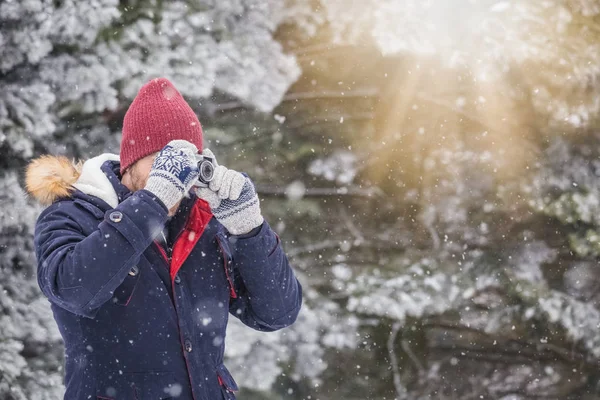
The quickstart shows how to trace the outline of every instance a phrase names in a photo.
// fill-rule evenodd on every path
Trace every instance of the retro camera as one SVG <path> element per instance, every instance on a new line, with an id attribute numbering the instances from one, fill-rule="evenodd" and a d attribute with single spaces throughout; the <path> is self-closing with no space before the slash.
<path id="1" fill-rule="evenodd" d="M 215 167 L 215 160 L 211 157 L 205 156 L 200 154 L 196 154 L 196 159 L 199 171 L 198 183 L 197 186 L 208 186 L 209 182 L 213 179 L 214 175 Z"/>

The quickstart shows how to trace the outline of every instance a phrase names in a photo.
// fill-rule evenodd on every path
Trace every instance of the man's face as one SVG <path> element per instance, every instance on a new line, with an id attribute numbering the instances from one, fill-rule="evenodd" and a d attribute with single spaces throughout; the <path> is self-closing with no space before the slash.
<path id="1" fill-rule="evenodd" d="M 154 160 L 157 154 L 158 153 L 154 153 L 139 160 L 135 163 L 129 168 L 125 172 L 123 176 L 122 183 L 126 186 L 132 191 L 137 191 L 143 189 L 146 185 L 147 180 Z"/>

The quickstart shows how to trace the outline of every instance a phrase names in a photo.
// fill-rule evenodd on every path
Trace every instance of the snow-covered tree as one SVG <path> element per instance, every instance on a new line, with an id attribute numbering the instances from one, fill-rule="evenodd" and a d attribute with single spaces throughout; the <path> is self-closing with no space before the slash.
<path id="1" fill-rule="evenodd" d="M 586 0 L 512 1 L 379 1 L 305 0 L 69 1 L 0 1 L 0 237 L 0 285 L 3 292 L 0 335 L 0 398 L 60 398 L 61 358 L 58 336 L 46 303 L 37 291 L 31 238 L 36 209 L 22 194 L 19 175 L 26 160 L 42 151 L 81 157 L 118 148 L 121 117 L 142 82 L 161 74 L 173 80 L 202 118 L 206 141 L 224 164 L 249 173 L 256 181 L 266 215 L 279 234 L 305 289 L 305 307 L 296 325 L 275 334 L 254 334 L 233 321 L 228 336 L 227 361 L 248 399 L 303 398 L 462 398 L 593 398 L 598 397 L 596 365 L 600 357 L 598 275 L 595 269 L 600 252 L 598 154 L 600 31 L 598 2 Z"/>
<path id="2" fill-rule="evenodd" d="M 368 2 L 321 1 L 328 27 L 315 40 L 331 39 L 328 46 L 304 42 L 295 47 L 305 74 L 275 113 L 281 126 L 263 146 L 281 150 L 296 167 L 285 170 L 288 192 L 265 188 L 265 193 L 287 195 L 289 203 L 280 215 L 297 251 L 297 262 L 311 267 L 311 281 L 343 307 L 338 312 L 358 319 L 358 331 L 371 352 L 388 358 L 365 365 L 344 384 L 353 396 L 412 398 L 577 398 L 596 395 L 594 366 L 598 361 L 597 281 L 593 266 L 597 263 L 596 172 L 598 108 L 598 6 L 593 2 L 579 1 L 517 2 L 372 1 Z M 386 386 L 372 379 L 383 369 L 388 371 Z M 332 394 L 332 387 L 325 384 L 320 394 Z M 359 361 L 362 348 L 351 350 Z"/>
<path id="3" fill-rule="evenodd" d="M 56 399 L 60 397 L 62 382 L 60 339 L 47 304 L 37 289 L 32 243 L 33 226 L 38 210 L 24 195 L 20 185 L 21 169 L 29 159 L 42 151 L 84 158 L 107 150 L 117 151 L 123 113 L 143 83 L 153 77 L 164 76 L 171 78 L 200 113 L 210 113 L 208 106 L 219 97 L 240 100 L 250 108 L 268 112 L 274 107 L 300 72 L 294 58 L 286 54 L 273 36 L 279 25 L 290 22 L 293 17 L 282 2 L 238 1 L 127 1 L 107 0 L 87 1 L 9 0 L 0 2 L 0 174 L 2 205 L 0 212 L 0 286 L 3 292 L 0 337 L 0 397 L 10 399 Z"/>

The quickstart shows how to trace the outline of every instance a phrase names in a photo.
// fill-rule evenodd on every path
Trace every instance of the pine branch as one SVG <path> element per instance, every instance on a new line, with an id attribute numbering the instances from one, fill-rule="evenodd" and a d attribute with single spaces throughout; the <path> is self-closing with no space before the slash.
<path id="1" fill-rule="evenodd" d="M 404 386 L 401 381 L 400 370 L 397 357 L 395 353 L 394 346 L 395 341 L 398 334 L 403 324 L 399 322 L 395 322 L 392 327 L 387 343 L 388 352 L 390 359 L 392 369 L 394 386 L 395 386 L 396 392 L 398 399 L 406 399 L 408 395 L 408 391 Z"/>
<path id="2" fill-rule="evenodd" d="M 354 53 L 358 50 L 362 50 L 366 51 L 373 50 L 373 48 L 367 46 L 363 46 L 354 44 L 341 45 L 339 44 L 335 45 L 329 42 L 321 43 L 315 45 L 311 45 L 297 48 L 292 50 L 292 54 L 299 58 L 303 57 L 307 57 L 316 53 L 320 56 L 330 57 L 337 56 L 337 52 L 346 52 L 350 51 Z"/>
<path id="3" fill-rule="evenodd" d="M 303 197 L 324 197 L 335 196 L 366 197 L 370 198 L 375 197 L 383 197 L 384 193 L 381 189 L 375 186 L 364 189 L 355 187 L 321 188 L 307 188 L 304 193 Z M 284 188 L 273 186 L 257 185 L 257 192 L 262 195 L 269 196 L 280 197 L 287 196 L 287 190 Z"/>
<path id="4" fill-rule="evenodd" d="M 353 121 L 372 120 L 375 118 L 375 114 L 371 112 L 367 112 L 363 113 L 359 113 L 340 115 L 332 115 L 318 116 L 309 118 L 293 119 L 298 121 L 295 123 L 285 124 L 285 127 L 289 129 L 296 129 L 315 124 L 328 124 L 332 123 L 341 124 L 340 120 L 341 121 Z"/>
<path id="5" fill-rule="evenodd" d="M 346 98 L 350 99 L 355 98 L 367 98 L 379 96 L 379 90 L 375 89 L 355 89 L 357 90 L 343 91 L 334 91 L 330 90 L 318 92 L 301 92 L 291 93 L 283 97 L 282 102 L 280 103 L 302 100 L 325 99 L 335 99 Z M 216 112 L 229 111 L 245 107 L 247 106 L 238 101 L 231 101 L 210 106 L 210 113 Z"/>
<path id="6" fill-rule="evenodd" d="M 472 332 L 486 338 L 490 341 L 493 340 L 503 344 L 514 343 L 520 348 L 517 350 L 506 349 L 506 346 L 496 346 L 505 350 L 500 351 L 490 351 L 485 345 L 475 346 L 469 348 L 465 347 L 469 352 L 489 354 L 498 353 L 503 355 L 517 353 L 519 357 L 526 357 L 534 359 L 554 359 L 559 358 L 567 363 L 585 363 L 586 359 L 583 354 L 552 344 L 537 343 L 537 342 L 504 337 L 499 335 L 492 335 L 482 330 L 475 328 L 447 321 L 439 321 L 427 320 L 423 323 L 423 327 L 459 331 L 465 331 Z M 433 347 L 444 349 L 442 345 Z M 542 357 L 543 353 L 547 356 Z M 551 357 L 548 353 L 552 353 Z"/>
<path id="7" fill-rule="evenodd" d="M 309 253 L 316 251 L 327 249 L 338 248 L 340 244 L 340 241 L 334 240 L 326 240 L 315 243 L 312 243 L 306 246 L 297 248 L 293 248 L 286 251 L 287 256 L 291 258 L 302 254 Z"/>

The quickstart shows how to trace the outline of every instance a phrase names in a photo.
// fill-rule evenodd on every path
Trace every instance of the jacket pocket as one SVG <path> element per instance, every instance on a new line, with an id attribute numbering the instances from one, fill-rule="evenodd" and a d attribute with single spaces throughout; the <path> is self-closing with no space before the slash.
<path id="1" fill-rule="evenodd" d="M 217 375 L 223 394 L 225 400 L 236 400 L 235 392 L 239 390 L 238 386 L 230 373 L 223 363 L 217 366 L 216 371 Z"/>
<path id="2" fill-rule="evenodd" d="M 235 287 L 234 278 L 233 259 L 228 239 L 221 233 L 216 234 L 216 239 L 224 261 L 224 270 L 229 287 L 230 291 L 230 298 L 238 298 Z"/>
<path id="3" fill-rule="evenodd" d="M 139 280 L 141 273 L 141 268 L 136 265 L 130 269 L 125 279 L 121 285 L 115 290 L 113 298 L 113 303 L 123 306 L 127 306 L 131 300 L 133 296 L 134 292 Z"/>
<path id="4" fill-rule="evenodd" d="M 273 255 L 280 245 L 280 238 L 278 234 L 276 233 L 275 232 L 276 241 L 275 245 L 272 248 L 268 254 L 268 257 L 270 257 Z"/>
<path id="5" fill-rule="evenodd" d="M 100 400 L 167 400 L 179 397 L 182 393 L 182 385 L 176 382 L 173 374 L 169 372 L 145 373 L 123 373 L 115 372 L 99 382 L 96 393 L 96 398 Z"/>

